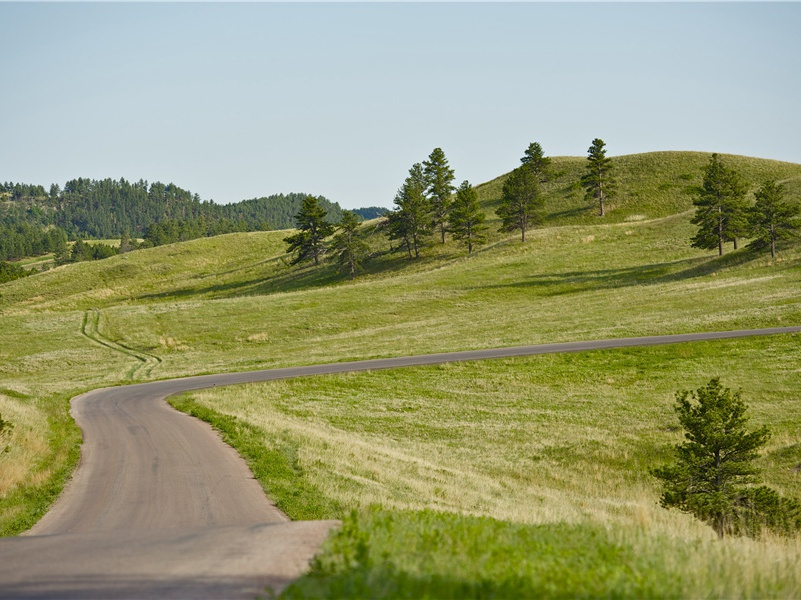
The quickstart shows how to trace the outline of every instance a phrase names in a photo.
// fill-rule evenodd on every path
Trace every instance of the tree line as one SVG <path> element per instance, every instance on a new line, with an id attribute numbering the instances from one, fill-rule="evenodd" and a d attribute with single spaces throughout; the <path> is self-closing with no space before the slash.
<path id="1" fill-rule="evenodd" d="M 202 200 L 199 196 L 170 183 L 105 179 L 97 180 L 79 178 L 68 181 L 63 188 L 56 184 L 51 185 L 49 194 L 42 186 L 10 183 L 0 184 L 0 222 L 9 225 L 23 223 L 43 228 L 55 226 L 64 230 L 71 239 L 85 238 L 104 239 L 118 238 L 125 232 L 134 237 L 142 237 L 150 225 L 167 221 L 198 221 L 203 218 L 207 223 L 226 221 L 238 224 L 244 222 L 248 231 L 291 228 L 295 226 L 293 218 L 306 194 L 277 194 L 224 205 Z M 341 217 L 341 207 L 320 195 L 320 200 L 331 220 L 338 221 Z"/>

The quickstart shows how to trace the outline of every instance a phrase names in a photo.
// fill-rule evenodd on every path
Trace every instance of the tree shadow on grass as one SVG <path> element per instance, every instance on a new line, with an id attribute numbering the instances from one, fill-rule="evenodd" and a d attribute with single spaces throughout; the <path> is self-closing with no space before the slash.
<path id="1" fill-rule="evenodd" d="M 615 269 L 606 269 L 536 274 L 517 282 L 476 287 L 475 289 L 500 288 L 538 288 L 542 296 L 556 296 L 583 292 L 593 290 L 614 289 L 677 282 L 703 277 L 741 266 L 758 259 L 761 255 L 747 249 L 742 249 L 723 256 L 711 258 L 705 257 Z"/>

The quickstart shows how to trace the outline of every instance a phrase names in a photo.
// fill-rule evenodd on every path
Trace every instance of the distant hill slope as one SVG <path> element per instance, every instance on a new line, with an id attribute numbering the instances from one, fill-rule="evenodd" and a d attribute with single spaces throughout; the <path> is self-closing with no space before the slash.
<path id="1" fill-rule="evenodd" d="M 582 157 L 553 157 L 552 162 L 556 176 L 544 186 L 543 192 L 546 199 L 546 224 L 588 224 L 604 222 L 608 223 L 654 219 L 680 213 L 692 209 L 695 189 L 702 183 L 702 173 L 709 160 L 711 153 L 666 151 L 612 157 L 618 184 L 618 195 L 607 204 L 607 215 L 601 220 L 597 215 L 597 207 L 584 200 L 584 191 L 579 182 L 581 176 L 585 171 L 586 159 Z M 752 192 L 767 179 L 776 179 L 784 183 L 791 195 L 801 196 L 801 164 L 740 156 L 721 154 L 725 163 L 739 172 L 752 186 Z M 492 217 L 501 197 L 503 183 L 508 175 L 508 173 L 477 187 L 479 197 Z"/>

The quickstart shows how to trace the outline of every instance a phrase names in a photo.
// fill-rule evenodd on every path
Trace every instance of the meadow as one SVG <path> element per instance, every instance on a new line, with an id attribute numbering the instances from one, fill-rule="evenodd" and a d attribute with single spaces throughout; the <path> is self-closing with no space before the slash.
<path id="1" fill-rule="evenodd" d="M 668 446 L 681 440 L 670 405 L 677 389 L 696 388 L 718 374 L 729 387 L 741 388 L 751 404 L 754 424 L 768 424 L 775 434 L 761 461 L 767 483 L 785 493 L 801 497 L 801 431 L 797 417 L 801 392 L 799 336 L 775 337 L 507 360 L 317 378 L 205 392 L 175 400 L 183 409 L 214 422 L 249 461 L 270 494 L 292 518 L 341 517 L 346 523 L 308 577 L 286 592 L 291 595 L 412 597 L 540 595 L 555 596 L 800 596 L 800 540 L 716 541 L 710 529 L 657 505 L 658 488 L 647 469 L 668 458 Z M 536 343 L 801 324 L 801 247 L 796 243 L 781 247 L 778 259 L 744 250 L 720 256 L 690 248 L 692 191 L 709 156 L 695 153 L 655 153 L 619 158 L 621 194 L 602 222 L 574 184 L 584 159 L 555 159 L 558 176 L 546 186 L 546 222 L 521 244 L 518 236 L 492 232 L 488 244 L 470 256 L 455 243 L 429 245 L 418 262 L 392 253 L 378 221 L 364 225 L 375 255 L 353 283 L 326 266 L 319 269 L 287 267 L 282 231 L 233 234 L 138 251 L 95 262 L 68 265 L 0 286 L 0 415 L 14 423 L 8 452 L 0 457 L 0 531 L 7 536 L 28 528 L 46 509 L 77 462 L 80 433 L 67 415 L 68 399 L 89 388 L 177 376 Z M 781 178 L 791 190 L 801 190 L 801 165 L 726 156 L 756 185 L 767 176 Z M 477 188 L 491 221 L 503 178 Z"/>

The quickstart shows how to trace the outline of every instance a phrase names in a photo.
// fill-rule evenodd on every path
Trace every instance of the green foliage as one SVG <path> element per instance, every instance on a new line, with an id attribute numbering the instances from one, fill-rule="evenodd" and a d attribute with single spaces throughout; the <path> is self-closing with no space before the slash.
<path id="1" fill-rule="evenodd" d="M 435 148 L 429 156 L 428 160 L 423 163 L 425 180 L 427 184 L 426 193 L 429 200 L 432 217 L 432 226 L 440 229 L 442 242 L 444 245 L 450 209 L 451 196 L 455 188 L 452 184 L 454 177 L 454 171 L 449 166 L 448 161 L 441 148 Z"/>
<path id="2" fill-rule="evenodd" d="M 0 284 L 30 275 L 32 272 L 25 269 L 18 265 L 0 260 Z"/>
<path id="3" fill-rule="evenodd" d="M 426 196 L 428 182 L 421 164 L 415 163 L 410 169 L 409 174 L 400 190 L 396 194 L 394 201 L 397 210 L 390 213 L 388 219 L 388 236 L 390 240 L 398 240 L 402 244 L 399 249 L 405 248 L 410 258 L 419 258 L 419 251 L 425 240 L 431 234 L 432 220 L 431 204 Z"/>
<path id="4" fill-rule="evenodd" d="M 529 227 L 541 223 L 543 219 L 542 212 L 544 201 L 540 193 L 539 181 L 534 170 L 525 164 L 513 171 L 506 180 L 503 186 L 501 202 L 495 213 L 502 219 L 501 230 L 506 231 L 521 230 L 521 241 L 525 242 L 526 232 Z"/>
<path id="5" fill-rule="evenodd" d="M 311 259 L 315 265 L 319 265 L 320 258 L 325 251 L 325 239 L 333 233 L 335 227 L 326 220 L 326 211 L 314 196 L 307 196 L 295 218 L 297 224 L 298 232 L 283 239 L 288 245 L 286 252 L 296 254 L 291 264 L 296 264 Z"/>
<path id="6" fill-rule="evenodd" d="M 801 204 L 791 204 L 785 200 L 785 188 L 771 180 L 764 183 L 755 195 L 755 203 L 750 212 L 749 217 L 750 233 L 753 238 L 749 246 L 758 249 L 769 247 L 772 257 L 776 257 L 776 242 L 796 236 L 801 226 Z"/>
<path id="7" fill-rule="evenodd" d="M 89 244 L 79 239 L 74 243 L 70 256 L 72 262 L 78 262 L 94 260 L 101 260 L 115 255 L 119 253 L 118 249 L 103 243 L 97 243 Z"/>
<path id="8" fill-rule="evenodd" d="M 616 181 L 613 175 L 612 159 L 606 157 L 605 142 L 599 138 L 595 138 L 588 150 L 586 173 L 581 178 L 581 184 L 586 189 L 585 199 L 593 203 L 598 202 L 601 217 L 605 216 L 605 201 L 613 197 L 616 192 Z"/>
<path id="9" fill-rule="evenodd" d="M 345 211 L 337 232 L 330 244 L 330 250 L 340 270 L 348 273 L 350 278 L 354 279 L 362 263 L 369 253 L 369 246 L 360 236 L 360 221 L 355 212 Z"/>
<path id="10" fill-rule="evenodd" d="M 660 503 L 667 508 L 678 508 L 709 524 L 719 536 L 743 534 L 757 537 L 763 525 L 785 532 L 795 532 L 801 524 L 801 511 L 797 502 L 784 500 L 766 487 L 750 488 L 745 485 L 756 483 L 758 471 L 754 463 L 770 437 L 766 426 L 747 433 L 746 405 L 740 394 L 722 386 L 718 377 L 713 379 L 706 385 L 693 392 L 685 391 L 677 393 L 676 411 L 687 441 L 676 447 L 677 463 L 656 469 L 652 473 L 666 484 Z"/>
<path id="11" fill-rule="evenodd" d="M 473 246 L 486 243 L 486 232 L 488 228 L 485 224 L 486 217 L 480 206 L 477 193 L 466 179 L 458 189 L 451 208 L 450 217 L 450 229 L 455 240 L 463 242 L 468 248 L 468 254 L 472 253 Z"/>
<path id="12" fill-rule="evenodd" d="M 721 256 L 723 253 L 723 244 L 732 241 L 737 249 L 737 237 L 744 235 L 747 231 L 748 219 L 748 210 L 745 198 L 748 187 L 747 183 L 738 172 L 724 164 L 719 155 L 714 153 L 704 171 L 703 183 L 694 202 L 696 210 L 691 222 L 700 228 L 692 239 L 692 246 L 709 250 L 717 248 Z"/>
<path id="13" fill-rule="evenodd" d="M 52 252 L 60 255 L 66 251 L 67 236 L 62 229 L 55 227 L 45 228 L 20 222 L 7 225 L 0 223 L 0 260 L 11 260 L 40 255 Z"/>
<path id="14" fill-rule="evenodd" d="M 532 142 L 525 151 L 524 156 L 520 159 L 522 164 L 528 166 L 534 173 L 537 179 L 540 184 L 544 183 L 550 179 L 552 175 L 552 162 L 551 158 L 545 156 L 541 145 L 536 142 Z"/>
<path id="15" fill-rule="evenodd" d="M 307 194 L 279 194 L 222 205 L 201 200 L 199 196 L 172 184 L 137 182 L 110 179 L 98 180 L 79 178 L 67 182 L 63 190 L 54 183 L 48 196 L 41 186 L 17 184 L 0 184 L 0 194 L 6 193 L 12 202 L 5 204 L 0 201 L 0 221 L 13 225 L 25 224 L 40 229 L 57 226 L 73 238 L 110 239 L 120 237 L 125 231 L 135 236 L 143 236 L 151 225 L 176 222 L 195 227 L 202 220 L 204 228 L 190 237 L 184 233 L 181 237 L 163 243 L 233 232 L 291 228 L 295 226 L 293 219 Z M 330 222 L 338 222 L 341 217 L 341 207 L 319 196 Z M 0 234 L 0 259 L 2 259 L 2 237 Z"/>

